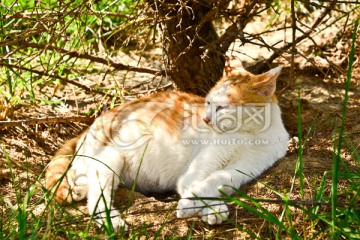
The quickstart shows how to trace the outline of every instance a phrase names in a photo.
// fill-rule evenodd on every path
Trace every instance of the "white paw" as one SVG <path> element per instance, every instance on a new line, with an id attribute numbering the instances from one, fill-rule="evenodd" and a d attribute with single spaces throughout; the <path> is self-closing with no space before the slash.
<path id="1" fill-rule="evenodd" d="M 201 212 L 201 219 L 211 225 L 223 223 L 223 220 L 227 219 L 229 215 L 229 211 L 227 206 L 224 202 L 218 201 L 211 201 L 207 202 L 207 207 L 203 208 Z"/>
<path id="2" fill-rule="evenodd" d="M 114 211 L 111 214 L 110 218 L 112 226 L 114 230 L 115 231 L 119 231 L 121 230 L 128 231 L 128 227 L 125 222 L 120 216 L 120 214 L 118 211 Z M 98 226 L 101 227 L 102 225 L 106 224 L 107 220 L 107 218 L 103 215 L 105 214 L 101 214 L 101 216 L 94 216 L 94 219 Z"/>
<path id="3" fill-rule="evenodd" d="M 78 184 L 77 181 L 71 190 L 72 192 L 71 196 L 72 195 L 73 200 L 78 201 L 80 201 L 86 198 L 88 191 L 88 184 Z"/>
<path id="4" fill-rule="evenodd" d="M 116 232 L 121 230 L 128 231 L 128 227 L 125 222 L 120 216 L 115 216 L 117 217 L 112 217 L 111 220 L 114 231 L 116 231 Z"/>
<path id="5" fill-rule="evenodd" d="M 68 177 L 68 182 L 70 186 L 71 191 L 71 195 L 72 199 L 76 201 L 80 201 L 86 198 L 88 191 L 88 177 L 83 174 L 76 175 L 74 171 L 69 170 Z"/>
<path id="6" fill-rule="evenodd" d="M 200 212 L 205 205 L 203 201 L 183 198 L 179 200 L 177 208 L 177 217 L 179 218 L 183 218 L 192 217 L 196 215 Z"/>

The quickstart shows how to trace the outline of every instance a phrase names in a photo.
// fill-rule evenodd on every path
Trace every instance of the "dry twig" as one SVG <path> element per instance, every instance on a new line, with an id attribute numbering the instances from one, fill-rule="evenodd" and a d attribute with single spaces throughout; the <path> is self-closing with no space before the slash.
<path id="1" fill-rule="evenodd" d="M 50 123 L 56 123 L 63 122 L 61 123 L 72 122 L 93 122 L 95 117 L 70 116 L 72 117 L 53 117 L 41 118 L 37 118 L 22 120 L 20 120 L 0 121 L 0 128 L 19 126 L 26 125 L 32 125 Z"/>
<path id="2" fill-rule="evenodd" d="M 294 46 L 303 40 L 307 38 L 313 33 L 320 23 L 323 23 L 323 21 L 328 14 L 333 10 L 337 3 L 337 1 L 335 0 L 330 3 L 329 7 L 325 8 L 318 17 L 317 17 L 312 25 L 308 31 L 304 32 L 304 34 L 298 37 L 293 41 L 276 50 L 267 60 L 260 62 L 257 64 L 252 68 L 254 72 L 260 72 L 264 70 L 266 68 L 278 57 L 282 55 L 282 53 L 286 51 Z"/>
<path id="3" fill-rule="evenodd" d="M 23 70 L 37 74 L 38 74 L 41 76 L 46 76 L 57 79 L 61 80 L 64 83 L 69 83 L 85 90 L 86 92 L 99 94 L 104 95 L 106 95 L 110 97 L 114 97 L 113 95 L 94 89 L 88 87 L 73 80 L 68 79 L 57 75 L 51 74 L 33 69 L 27 68 L 20 66 L 9 64 L 5 64 L 7 63 L 0 62 L 0 66 L 4 66 L 9 68 L 12 69 L 16 69 Z"/>

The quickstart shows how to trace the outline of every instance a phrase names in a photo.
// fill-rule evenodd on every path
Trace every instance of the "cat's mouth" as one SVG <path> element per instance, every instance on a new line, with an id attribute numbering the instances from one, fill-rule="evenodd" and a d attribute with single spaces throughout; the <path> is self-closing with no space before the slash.
<path id="1" fill-rule="evenodd" d="M 228 105 L 218 105 L 213 111 L 212 109 L 212 113 L 215 109 L 215 113 L 216 113 L 228 107 Z M 211 117 L 207 116 L 207 115 L 206 113 L 203 117 L 203 121 L 207 124 L 211 123 Z"/>

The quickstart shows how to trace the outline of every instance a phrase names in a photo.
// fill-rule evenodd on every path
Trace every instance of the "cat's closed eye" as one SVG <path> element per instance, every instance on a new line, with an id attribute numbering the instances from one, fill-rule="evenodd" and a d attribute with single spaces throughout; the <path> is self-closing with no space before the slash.
<path id="1" fill-rule="evenodd" d="M 221 110 L 227 107 L 228 106 L 222 106 L 220 105 L 216 107 L 216 112 Z"/>

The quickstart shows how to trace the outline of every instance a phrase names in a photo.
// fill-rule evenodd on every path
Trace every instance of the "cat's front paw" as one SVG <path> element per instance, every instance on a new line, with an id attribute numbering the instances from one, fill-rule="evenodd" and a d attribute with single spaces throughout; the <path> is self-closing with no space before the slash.
<path id="1" fill-rule="evenodd" d="M 198 214 L 202 209 L 205 205 L 203 201 L 185 198 L 183 198 L 178 202 L 177 211 L 177 217 L 180 218 L 185 218 L 192 217 Z"/>
<path id="2" fill-rule="evenodd" d="M 219 224 L 223 222 L 223 220 L 227 219 L 229 215 L 229 211 L 227 206 L 224 202 L 218 201 L 209 201 L 206 207 L 202 209 L 201 214 L 201 219 L 211 225 Z"/>
<path id="3" fill-rule="evenodd" d="M 86 198 L 88 190 L 88 186 L 87 184 L 85 185 L 75 185 L 72 189 L 72 196 L 73 200 L 78 201 L 80 201 Z"/>
<path id="4" fill-rule="evenodd" d="M 110 217 L 111 223 L 114 230 L 116 232 L 123 230 L 124 231 L 128 231 L 128 227 L 125 222 L 120 216 L 120 213 L 117 211 L 113 211 L 113 212 Z M 99 214 L 99 216 L 94 216 L 94 219 L 97 225 L 100 227 L 103 225 L 107 224 L 107 217 L 103 215 L 106 215 L 104 214 Z"/>
<path id="5" fill-rule="evenodd" d="M 76 201 L 80 201 L 86 198 L 88 191 L 88 179 L 87 177 L 83 175 L 77 176 L 71 176 L 71 174 L 75 174 L 71 172 L 71 173 L 68 179 L 69 179 L 69 184 L 71 189 L 71 193 L 72 199 Z"/>
<path id="6" fill-rule="evenodd" d="M 114 231 L 117 231 L 115 232 L 122 230 L 124 231 L 128 231 L 128 227 L 123 219 L 119 216 L 115 217 L 112 217 L 111 220 Z"/>

